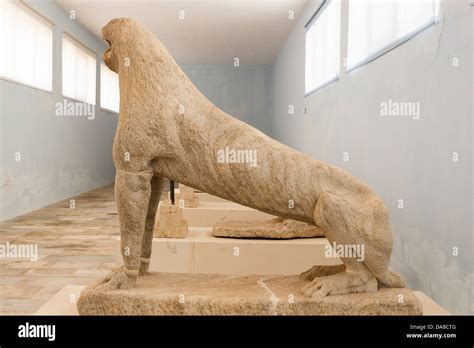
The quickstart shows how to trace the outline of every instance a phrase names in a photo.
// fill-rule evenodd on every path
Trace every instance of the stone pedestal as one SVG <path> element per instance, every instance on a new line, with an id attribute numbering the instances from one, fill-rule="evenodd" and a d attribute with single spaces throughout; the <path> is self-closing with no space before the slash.
<path id="1" fill-rule="evenodd" d="M 195 192 L 196 197 L 198 197 L 200 203 L 205 202 L 212 202 L 229 203 L 229 201 L 219 197 L 211 195 L 207 193 L 201 192 Z"/>
<path id="2" fill-rule="evenodd" d="M 314 265 L 337 265 L 342 263 L 338 257 L 326 257 L 325 249 L 328 244 L 326 238 L 272 239 L 221 238 L 213 237 L 211 228 L 203 228 L 189 227 L 186 238 L 154 238 L 152 244 L 152 252 L 149 266 L 149 270 L 155 272 L 184 273 L 207 273 L 240 275 L 263 274 L 281 275 L 298 274 Z M 124 263 L 121 252 L 120 236 L 114 238 L 117 267 Z"/>
<path id="3" fill-rule="evenodd" d="M 200 204 L 202 202 L 209 202 L 226 203 L 230 203 L 230 201 L 224 199 L 219 197 L 208 194 L 209 193 L 202 192 L 195 190 L 195 195 L 199 200 Z M 175 188 L 175 196 L 178 197 L 179 195 L 179 188 Z M 168 192 L 168 198 L 170 198 L 170 192 Z"/>
<path id="4" fill-rule="evenodd" d="M 190 227 L 213 227 L 218 221 L 233 220 L 245 221 L 268 220 L 275 217 L 275 216 L 231 202 L 200 202 L 199 207 L 193 208 L 189 208 L 183 207 L 182 217 L 187 220 Z"/>
<path id="5" fill-rule="evenodd" d="M 125 290 L 97 291 L 92 285 L 82 292 L 77 308 L 81 315 L 422 315 L 422 303 L 411 290 L 405 288 L 401 289 L 387 288 L 380 289 L 376 292 L 344 295 L 333 295 L 318 299 L 304 297 L 301 293 L 301 288 L 309 282 L 294 276 L 262 276 L 258 275 L 244 276 L 201 274 L 152 273 L 138 278 L 137 287 Z"/>
<path id="6" fill-rule="evenodd" d="M 55 295 L 37 311 L 33 314 L 38 315 L 79 315 L 76 304 L 77 301 L 71 302 L 71 295 L 75 295 L 75 299 L 79 299 L 81 292 L 87 287 L 84 285 L 67 285 Z M 451 315 L 448 311 L 423 293 L 418 291 L 413 291 L 413 294 L 418 298 L 422 305 L 423 309 L 423 315 Z"/>
<path id="7" fill-rule="evenodd" d="M 216 237 L 243 238 L 283 239 L 301 238 L 324 237 L 324 232 L 316 226 L 310 225 L 302 222 L 289 219 L 277 218 L 273 218 L 273 219 L 257 221 L 231 221 L 225 220 L 217 222 L 214 226 L 212 234 Z"/>
<path id="8" fill-rule="evenodd" d="M 155 231 L 154 236 L 160 238 L 185 238 L 187 234 L 188 230 L 188 225 L 187 221 L 182 219 L 182 211 L 180 207 L 176 205 L 171 204 L 171 200 L 164 200 L 160 202 L 159 211 L 159 216 L 155 225 Z"/>
<path id="9" fill-rule="evenodd" d="M 180 184 L 179 187 L 179 193 L 178 198 L 180 206 L 183 204 L 182 207 L 190 208 L 194 208 L 199 206 L 199 198 L 195 195 L 195 191 L 193 188 Z"/>

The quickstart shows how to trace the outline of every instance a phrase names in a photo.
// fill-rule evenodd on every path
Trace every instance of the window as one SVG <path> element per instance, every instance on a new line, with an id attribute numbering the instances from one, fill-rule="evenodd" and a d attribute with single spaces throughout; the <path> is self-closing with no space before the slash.
<path id="1" fill-rule="evenodd" d="M 431 0 L 349 0 L 348 46 L 348 56 L 347 65 L 349 70 L 366 63 L 376 58 L 391 49 L 406 41 L 414 35 L 436 21 L 437 9 L 437 1 Z"/>
<path id="2" fill-rule="evenodd" d="M 339 0 L 325 0 L 306 26 L 305 76 L 305 94 L 307 95 L 324 86 L 336 80 L 339 74 L 340 36 L 340 19 L 341 7 Z"/>
<path id="3" fill-rule="evenodd" d="M 28 7 L 18 1 L 7 0 L 0 2 L 0 76 L 16 82 L 48 91 L 52 91 L 52 75 L 53 25 Z"/>
<path id="4" fill-rule="evenodd" d="M 62 92 L 63 96 L 95 105 L 96 101 L 96 55 L 65 33 L 62 40 Z"/>
<path id="5" fill-rule="evenodd" d="M 115 112 L 119 112 L 119 81 L 117 73 L 113 72 L 103 63 L 101 63 L 100 90 L 100 103 L 101 107 Z"/>

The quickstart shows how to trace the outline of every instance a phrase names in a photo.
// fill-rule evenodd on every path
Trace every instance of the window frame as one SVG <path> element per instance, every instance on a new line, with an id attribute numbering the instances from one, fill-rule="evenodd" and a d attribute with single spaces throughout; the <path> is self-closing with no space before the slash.
<path id="1" fill-rule="evenodd" d="M 73 101 L 81 103 L 85 103 L 97 107 L 100 103 L 100 85 L 99 88 L 99 98 L 97 96 L 98 76 L 97 72 L 98 54 L 93 50 L 88 47 L 79 40 L 73 35 L 67 31 L 63 31 L 61 37 L 61 50 L 60 54 L 61 64 L 61 97 Z M 64 74 L 63 53 L 64 47 L 63 42 L 66 35 L 74 42 L 81 47 L 86 51 L 90 52 L 93 57 L 95 61 L 95 77 L 94 86 L 95 90 L 94 99 L 94 103 L 90 103 L 85 100 L 81 100 L 74 97 L 68 96 L 64 94 Z M 100 68 L 99 73 L 100 75 Z M 99 102 L 98 104 L 98 98 Z"/>
<path id="2" fill-rule="evenodd" d="M 398 47 L 409 41 L 430 27 L 439 23 L 439 0 L 432 0 L 433 4 L 434 18 L 430 21 L 422 25 L 418 28 L 385 46 L 376 51 L 361 61 L 351 66 L 347 63 L 346 66 L 346 73 L 348 73 L 370 63 L 375 60 Z M 350 10 L 348 7 L 347 16 L 347 52 L 349 45 L 349 22 Z M 348 62 L 348 56 L 347 59 Z"/>
<path id="3" fill-rule="evenodd" d="M 320 4 L 313 14 L 305 24 L 304 26 L 305 30 L 305 55 L 304 53 L 305 61 L 304 63 L 305 67 L 304 86 L 305 92 L 304 96 L 305 98 L 318 91 L 339 80 L 341 71 L 340 68 L 340 46 L 339 49 L 339 60 L 338 58 L 339 63 L 337 71 L 336 76 L 316 87 L 307 92 L 306 89 L 306 45 L 307 33 L 311 26 L 315 24 L 319 16 L 324 13 L 324 11 L 330 4 L 332 0 L 322 0 Z M 341 40 L 341 29 L 339 32 L 339 47 Z M 339 26 L 341 27 L 342 22 L 342 18 L 340 15 L 340 21 Z M 342 3 L 339 5 L 342 6 Z"/>
<path id="4" fill-rule="evenodd" d="M 55 32 L 56 24 L 48 18 L 37 11 L 26 3 L 22 1 L 17 1 L 21 8 L 22 7 L 27 11 L 37 16 L 42 20 L 47 23 L 51 26 L 51 85 L 50 89 L 47 89 L 29 84 L 27 82 L 21 81 L 11 77 L 5 76 L 0 73 L 0 80 L 1 80 L 40 91 L 52 94 L 54 89 L 54 70 L 55 58 L 54 54 L 55 50 Z"/>

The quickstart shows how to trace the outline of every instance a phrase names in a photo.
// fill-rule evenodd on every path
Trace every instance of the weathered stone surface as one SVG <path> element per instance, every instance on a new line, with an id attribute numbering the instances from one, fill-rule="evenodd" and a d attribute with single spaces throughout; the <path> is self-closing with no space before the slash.
<path id="1" fill-rule="evenodd" d="M 190 208 L 194 208 L 199 206 L 199 199 L 195 194 L 195 190 L 191 187 L 185 186 L 187 185 L 180 184 L 179 187 L 179 195 L 178 199 L 184 203 L 184 207 Z"/>
<path id="2" fill-rule="evenodd" d="M 405 288 L 394 289 L 384 288 L 374 293 L 366 293 L 330 296 L 319 298 L 312 298 L 301 295 L 301 288 L 309 282 L 301 279 L 297 276 L 240 276 L 172 273 L 151 273 L 138 279 L 135 289 L 102 291 L 89 287 L 83 291 L 77 305 L 79 313 L 83 315 L 422 315 L 422 306 L 417 297 L 409 290 Z"/>
<path id="3" fill-rule="evenodd" d="M 322 229 L 329 242 L 353 247 L 364 246 L 364 257 L 356 259 L 348 256 L 342 258 L 347 270 L 342 273 L 315 279 L 303 291 L 308 296 L 322 296 L 376 291 L 379 284 L 391 287 L 404 287 L 403 279 L 388 269 L 393 243 L 387 210 L 379 197 L 370 187 L 342 169 L 312 158 L 276 141 L 249 125 L 232 117 L 214 105 L 192 83 L 159 40 L 145 28 L 127 17 L 111 20 L 102 30 L 103 37 L 110 45 L 103 57 L 105 64 L 119 75 L 120 87 L 120 114 L 113 147 L 113 159 L 117 170 L 115 186 L 121 233 L 124 267 L 111 274 L 101 286 L 102 290 L 133 287 L 140 273 L 146 273 L 151 247 L 157 200 L 161 195 L 163 178 L 167 178 L 202 191 L 277 216 L 313 224 Z"/>
<path id="4" fill-rule="evenodd" d="M 214 225 L 212 232 L 213 236 L 220 237 L 245 238 L 285 239 L 298 238 L 324 237 L 324 232 L 316 226 L 302 222 L 289 219 L 277 218 L 261 221 L 220 221 Z"/>
<path id="5" fill-rule="evenodd" d="M 188 224 L 186 220 L 182 219 L 182 211 L 180 207 L 176 205 L 171 204 L 171 200 L 163 200 L 159 207 L 159 212 L 160 212 L 158 220 L 156 221 L 155 236 L 159 238 L 185 238 L 188 232 Z"/>

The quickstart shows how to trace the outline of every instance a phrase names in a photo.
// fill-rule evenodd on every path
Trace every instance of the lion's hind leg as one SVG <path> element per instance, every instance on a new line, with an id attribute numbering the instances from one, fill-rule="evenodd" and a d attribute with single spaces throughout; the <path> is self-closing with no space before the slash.
<path id="1" fill-rule="evenodd" d="M 364 240 L 367 235 L 366 229 L 372 227 L 372 213 L 370 204 L 365 206 L 366 201 L 340 197 L 331 193 L 324 193 L 320 195 L 314 211 L 314 217 L 316 225 L 321 227 L 324 231 L 328 240 L 332 245 L 353 246 L 364 244 Z M 322 269 L 314 268 L 304 275 L 309 279 L 313 280 L 302 288 L 303 295 L 311 297 L 323 297 L 329 295 L 365 292 L 375 292 L 379 286 L 377 280 L 363 262 L 364 257 L 357 258 L 352 256 L 344 255 L 340 257 L 344 265 L 332 266 L 324 266 L 320 275 L 316 273 Z"/>
<path id="2" fill-rule="evenodd" d="M 101 290 L 126 289 L 134 286 L 138 277 L 142 242 L 149 203 L 151 190 L 151 180 L 153 175 L 151 171 L 131 172 L 117 169 L 115 187 L 115 193 L 120 225 L 121 237 L 121 249 L 123 260 L 123 266 L 118 269 L 111 272 L 101 283 L 96 285 L 96 289 Z"/>

